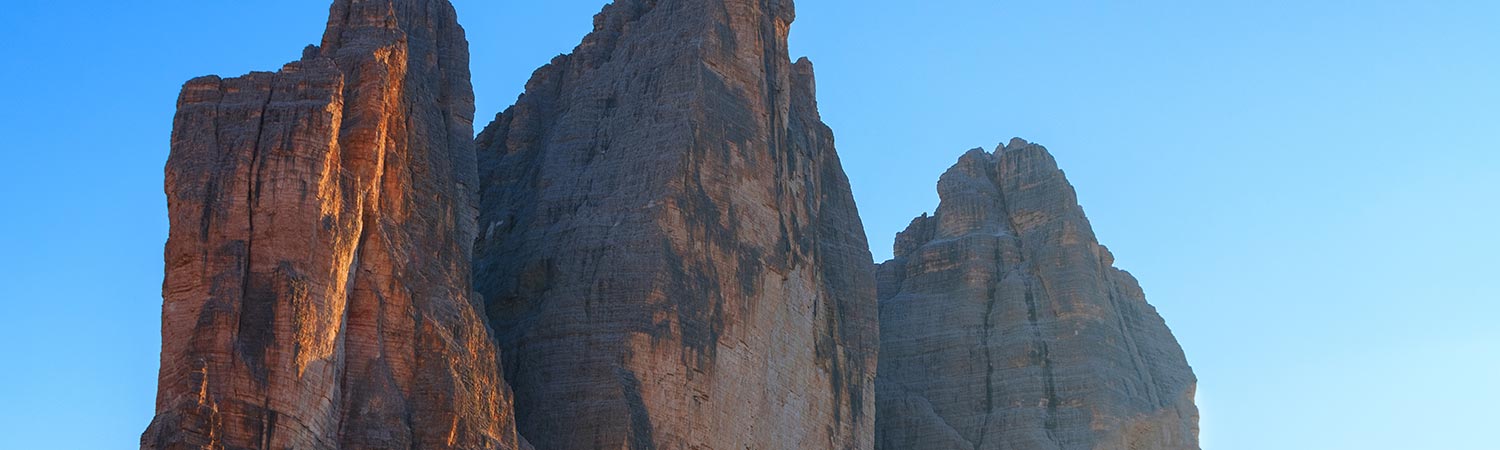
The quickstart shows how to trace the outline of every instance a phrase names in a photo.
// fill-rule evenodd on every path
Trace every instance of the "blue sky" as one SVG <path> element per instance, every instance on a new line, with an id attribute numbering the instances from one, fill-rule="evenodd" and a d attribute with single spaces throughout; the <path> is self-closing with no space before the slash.
<path id="1" fill-rule="evenodd" d="M 1494 233 L 1500 210 L 1500 2 L 1485 0 L 1226 0 L 1220 1 L 802 0 L 792 35 L 792 53 L 815 61 L 822 114 L 834 129 L 877 258 L 889 257 L 891 237 L 912 218 L 936 206 L 936 177 L 965 150 L 1020 136 L 1048 146 L 1071 178 L 1101 240 L 1136 274 L 1181 341 L 1199 377 L 1205 449 L 1494 449 L 1495 405 L 1500 403 L 1500 240 Z M 132 449 L 152 414 L 157 361 L 162 249 L 167 227 L 161 181 L 177 89 L 191 76 L 277 69 L 320 37 L 326 2 L 305 0 L 135 2 L 12 0 L 0 13 L 8 41 L 0 77 L 0 134 L 6 142 L 0 166 L 0 344 L 0 432 L 8 449 Z M 480 123 L 512 102 L 533 69 L 576 44 L 604 0 L 456 0 L 471 39 Z"/>

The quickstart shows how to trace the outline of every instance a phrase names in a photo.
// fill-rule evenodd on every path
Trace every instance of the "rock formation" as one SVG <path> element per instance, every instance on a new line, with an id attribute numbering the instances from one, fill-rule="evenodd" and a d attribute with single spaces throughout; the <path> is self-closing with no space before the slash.
<path id="1" fill-rule="evenodd" d="M 935 214 L 918 218 L 896 238 L 894 259 L 878 266 L 881 340 L 877 402 L 877 448 L 882 450 L 999 449 L 1197 449 L 1197 410 L 1193 403 L 1196 380 L 1175 340 L 1132 276 L 1112 267 L 1113 255 L 1097 242 L 1072 189 L 1046 149 L 1018 139 L 991 154 L 977 148 L 963 156 L 938 184 L 942 202 Z"/>
<path id="2" fill-rule="evenodd" d="M 617 0 L 596 16 L 594 29 L 575 50 L 536 71 L 519 101 L 478 136 L 482 197 L 475 279 L 502 347 L 506 377 L 515 391 L 518 428 L 538 449 L 869 449 L 873 444 L 873 382 L 877 345 L 874 276 L 861 224 L 829 130 L 817 116 L 811 63 L 789 61 L 785 39 L 794 14 L 791 0 Z"/>
<path id="3" fill-rule="evenodd" d="M 166 252 L 162 359 L 156 417 L 142 438 L 143 449 L 515 449 L 517 444 L 509 396 L 500 376 L 495 346 L 469 278 L 478 186 L 472 139 L 473 93 L 469 78 L 467 41 L 447 0 L 337 0 L 322 43 L 276 73 L 254 73 L 238 78 L 201 77 L 185 84 L 180 99 L 165 176 L 171 226 Z"/>

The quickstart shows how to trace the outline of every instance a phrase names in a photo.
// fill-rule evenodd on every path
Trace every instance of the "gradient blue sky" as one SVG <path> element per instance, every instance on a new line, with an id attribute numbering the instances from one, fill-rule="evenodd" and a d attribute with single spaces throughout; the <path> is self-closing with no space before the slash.
<path id="1" fill-rule="evenodd" d="M 887 258 L 893 234 L 936 203 L 935 180 L 963 151 L 1020 136 L 1049 146 L 1072 180 L 1100 238 L 1139 279 L 1176 333 L 1198 374 L 1205 449 L 1495 449 L 1500 384 L 1500 241 L 1494 231 L 1500 206 L 1500 3 L 1492 0 L 1225 0 L 1219 1 L 801 0 L 792 36 L 793 53 L 816 62 L 822 115 L 833 128 L 878 259 Z M 153 414 L 163 249 L 167 225 L 161 183 L 175 98 L 181 83 L 194 76 L 277 69 L 319 38 L 328 8 L 322 0 L 156 0 L 151 2 L 11 0 L 0 12 L 6 43 L 0 79 L 0 134 L 5 141 L 0 178 L 0 395 L 0 449 L 132 449 Z M 576 45 L 604 0 L 456 0 L 471 41 L 481 124 L 513 101 L 533 69 Z"/>

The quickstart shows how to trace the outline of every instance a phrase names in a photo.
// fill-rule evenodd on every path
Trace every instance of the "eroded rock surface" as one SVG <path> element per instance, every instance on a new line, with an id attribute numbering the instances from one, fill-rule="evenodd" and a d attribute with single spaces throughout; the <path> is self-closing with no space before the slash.
<path id="1" fill-rule="evenodd" d="M 1197 449 L 1197 410 L 1194 404 L 1195 378 L 1178 344 L 1130 274 L 1112 267 L 1113 255 L 1097 242 L 1073 190 L 1046 149 L 1018 139 L 991 154 L 978 149 L 968 152 L 938 183 L 942 203 L 934 215 L 917 218 L 896 240 L 894 259 L 878 266 L 881 340 L 877 402 L 877 448 L 883 450 L 1004 449 Z"/>
<path id="2" fill-rule="evenodd" d="M 165 260 L 162 364 L 156 418 L 142 438 L 143 449 L 517 449 L 509 394 L 499 374 L 495 346 L 469 278 L 476 216 L 476 164 L 472 144 L 473 94 L 469 79 L 467 40 L 446 0 L 337 0 L 322 43 L 276 73 L 254 73 L 238 78 L 203 77 L 185 84 L 180 99 L 165 176 L 171 225 Z"/>
<path id="3" fill-rule="evenodd" d="M 817 116 L 811 63 L 789 61 L 785 40 L 794 15 L 791 0 L 618 0 L 596 17 L 594 29 L 573 52 L 536 71 L 523 96 L 478 137 L 483 198 L 475 278 L 502 346 L 506 376 L 515 390 L 519 430 L 539 449 L 869 449 L 873 444 L 873 381 L 877 343 L 873 270 L 862 227 L 828 129 Z"/>

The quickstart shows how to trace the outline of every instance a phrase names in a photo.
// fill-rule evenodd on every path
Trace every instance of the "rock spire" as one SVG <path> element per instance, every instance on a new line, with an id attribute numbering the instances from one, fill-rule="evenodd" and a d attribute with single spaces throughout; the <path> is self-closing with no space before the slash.
<path id="1" fill-rule="evenodd" d="M 142 438 L 142 449 L 515 449 L 518 445 L 509 395 L 500 375 L 495 346 L 470 280 L 478 185 L 472 139 L 473 100 L 466 39 L 447 0 L 337 0 L 322 43 L 276 73 L 254 73 L 236 78 L 202 77 L 186 83 L 180 96 L 166 171 L 166 187 L 171 225 L 165 256 L 163 347 L 156 417 Z"/>
<path id="2" fill-rule="evenodd" d="M 812 64 L 789 59 L 786 38 L 795 14 L 791 0 L 617 0 L 596 16 L 594 29 L 575 50 L 536 71 L 523 96 L 480 134 L 478 141 L 482 185 L 481 228 L 475 278 L 502 346 L 507 378 L 515 390 L 519 428 L 539 449 L 869 449 L 873 432 L 873 382 L 877 344 L 874 279 L 862 226 L 830 132 L 816 113 Z"/>
<path id="3" fill-rule="evenodd" d="M 942 202 L 934 215 L 919 217 L 896 238 L 894 259 L 878 266 L 881 340 L 877 401 L 877 449 L 882 450 L 1197 449 L 1197 410 L 1193 403 L 1196 380 L 1177 342 L 1131 275 L 1113 267 L 1113 255 L 1097 241 L 1069 183 L 1045 148 L 1017 139 L 991 154 L 977 148 L 964 155 L 937 183 Z"/>

